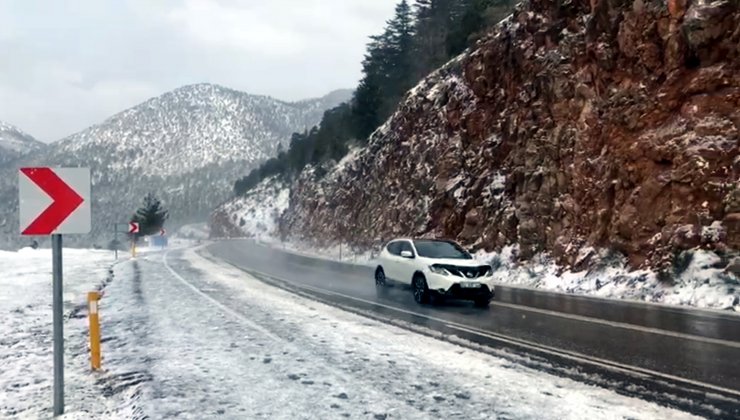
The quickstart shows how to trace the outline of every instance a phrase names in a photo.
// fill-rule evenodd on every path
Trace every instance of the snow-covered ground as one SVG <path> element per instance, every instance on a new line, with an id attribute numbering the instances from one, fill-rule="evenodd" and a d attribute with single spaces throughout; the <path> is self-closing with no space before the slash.
<path id="1" fill-rule="evenodd" d="M 109 285 L 101 306 L 103 334 L 109 338 L 103 349 L 108 386 L 131 399 L 139 415 L 157 418 L 401 418 L 572 418 L 689 418 L 687 414 L 514 364 L 509 360 L 481 353 L 352 314 L 268 286 L 235 269 L 219 265 L 189 249 L 182 255 L 176 252 L 166 256 L 154 253 L 116 267 L 116 280 Z"/>
<path id="2" fill-rule="evenodd" d="M 343 311 L 267 285 L 234 268 L 217 264 L 208 255 L 190 248 L 172 251 L 140 250 L 139 257 L 114 263 L 110 251 L 65 250 L 65 313 L 72 315 L 65 323 L 67 419 L 220 418 L 405 418 L 550 418 L 554 419 L 691 418 L 688 414 L 514 363 L 515 358 L 486 354 Z M 17 253 L 0 252 L 0 310 L 4 315 L 0 340 L 0 418 L 50 418 L 52 380 L 50 251 L 24 249 Z M 104 372 L 90 373 L 87 349 L 87 323 L 83 306 L 86 292 L 105 283 L 104 296 L 100 303 Z"/>
<path id="3" fill-rule="evenodd" d="M 719 258 L 715 253 L 702 250 L 692 251 L 690 260 L 673 281 L 660 281 L 656 273 L 649 270 L 630 271 L 623 258 L 602 253 L 595 258 L 597 262 L 592 269 L 586 269 L 576 272 L 564 270 L 544 255 L 539 255 L 531 261 L 523 263 L 517 261 L 517 246 L 504 247 L 501 253 L 480 253 L 475 256 L 480 260 L 491 264 L 495 269 L 494 275 L 499 283 L 608 298 L 627 299 L 648 302 L 716 309 L 727 309 L 740 312 L 740 282 L 738 278 L 720 268 L 715 268 Z M 596 254 L 596 250 L 591 249 L 581 254 L 585 258 L 589 252 Z"/>
<path id="4" fill-rule="evenodd" d="M 16 252 L 0 251 L 0 312 L 2 319 L 0 326 L 0 418 L 5 419 L 15 418 L 34 419 L 51 417 L 53 373 L 52 328 L 52 293 L 51 252 L 48 248 L 35 250 L 26 248 Z M 80 305 L 85 305 L 87 292 L 92 291 L 105 282 L 109 274 L 108 270 L 114 262 L 112 251 L 65 249 L 63 253 L 64 281 L 64 302 L 66 347 L 65 364 L 67 418 L 89 419 L 92 412 L 102 417 L 114 410 L 115 401 L 106 398 L 92 387 L 96 377 L 90 373 L 87 349 L 87 322 L 84 311 L 79 311 Z"/>

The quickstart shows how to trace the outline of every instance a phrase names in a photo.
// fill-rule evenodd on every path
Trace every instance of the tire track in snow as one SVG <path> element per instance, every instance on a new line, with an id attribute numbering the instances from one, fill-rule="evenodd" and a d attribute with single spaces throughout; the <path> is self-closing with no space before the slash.
<path id="1" fill-rule="evenodd" d="M 130 406 L 134 420 L 145 420 L 149 418 L 138 403 L 142 395 L 142 385 L 146 382 L 154 382 L 151 370 L 151 359 L 147 356 L 141 356 L 136 352 L 131 356 L 138 359 L 136 364 L 143 367 L 142 369 L 130 370 L 115 373 L 107 372 L 96 380 L 96 385 L 100 388 L 104 397 L 109 398 L 122 394 L 126 394 L 124 398 Z M 105 346 L 128 346 L 138 350 L 147 348 L 149 339 L 147 334 L 151 326 L 146 312 L 136 311 L 129 318 L 113 323 L 114 328 L 123 323 L 129 323 L 139 326 L 134 331 L 133 338 L 135 345 L 131 347 L 131 342 L 116 343 L 119 337 L 113 336 L 103 337 L 101 341 Z M 131 264 L 133 272 L 130 290 L 138 307 L 145 308 L 145 299 L 142 287 L 142 279 L 141 268 L 135 259 Z M 103 292 L 105 287 L 112 281 L 114 276 L 111 271 L 111 279 L 98 290 Z"/>
<path id="2" fill-rule="evenodd" d="M 175 278 L 188 288 L 211 304 L 217 307 L 251 329 L 258 331 L 267 337 L 275 341 L 281 342 L 286 341 L 254 322 L 223 304 L 202 291 L 184 278 L 173 269 L 169 264 L 167 258 L 170 252 L 170 250 L 163 255 L 162 261 L 165 267 Z"/>

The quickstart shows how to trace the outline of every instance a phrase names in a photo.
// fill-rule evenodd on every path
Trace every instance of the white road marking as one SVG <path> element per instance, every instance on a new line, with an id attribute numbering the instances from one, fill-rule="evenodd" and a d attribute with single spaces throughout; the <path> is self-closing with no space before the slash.
<path id="1" fill-rule="evenodd" d="M 649 327 L 644 327 L 638 325 L 587 317 L 582 315 L 570 314 L 549 310 L 507 303 L 492 301 L 491 305 L 504 307 L 538 313 L 586 322 L 610 326 L 612 327 L 626 329 L 672 337 L 709 343 L 736 348 L 740 348 L 740 342 L 731 341 L 676 332 Z"/>

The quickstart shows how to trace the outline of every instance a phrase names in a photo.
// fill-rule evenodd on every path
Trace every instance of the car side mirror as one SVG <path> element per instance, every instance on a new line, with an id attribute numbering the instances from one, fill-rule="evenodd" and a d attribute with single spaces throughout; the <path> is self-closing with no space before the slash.
<path id="1" fill-rule="evenodd" d="M 412 251 L 404 250 L 405 251 L 401 251 L 400 256 L 404 258 L 414 259 L 414 256 Z"/>

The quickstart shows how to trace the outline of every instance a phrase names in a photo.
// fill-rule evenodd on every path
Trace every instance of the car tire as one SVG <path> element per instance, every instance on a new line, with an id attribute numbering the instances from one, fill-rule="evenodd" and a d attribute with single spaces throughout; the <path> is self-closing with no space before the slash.
<path id="1" fill-rule="evenodd" d="M 485 308 L 489 307 L 490 301 L 490 299 L 488 298 L 479 298 L 474 300 L 474 306 L 475 306 L 479 308 Z"/>
<path id="2" fill-rule="evenodd" d="M 419 304 L 428 304 L 430 301 L 430 292 L 426 280 L 424 276 L 420 274 L 416 274 L 412 280 L 412 290 L 415 301 Z"/>
<path id="3" fill-rule="evenodd" d="M 382 288 L 386 287 L 387 283 L 387 281 L 383 268 L 379 266 L 376 270 L 375 273 L 375 283 L 376 287 L 381 288 Z"/>

